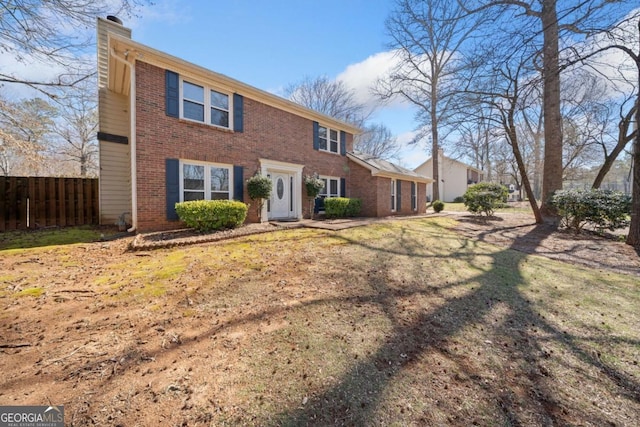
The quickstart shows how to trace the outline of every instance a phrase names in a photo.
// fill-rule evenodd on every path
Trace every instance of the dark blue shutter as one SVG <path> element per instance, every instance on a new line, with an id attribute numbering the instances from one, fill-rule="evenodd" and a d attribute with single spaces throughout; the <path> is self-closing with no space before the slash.
<path id="1" fill-rule="evenodd" d="M 319 123 L 315 121 L 313 123 L 313 146 L 314 150 L 319 150 Z"/>
<path id="2" fill-rule="evenodd" d="M 344 131 L 340 131 L 340 154 L 344 156 L 345 154 L 346 156 L 346 134 Z"/>
<path id="3" fill-rule="evenodd" d="M 324 197 L 317 197 L 314 201 L 314 213 L 317 213 L 324 210 Z"/>
<path id="4" fill-rule="evenodd" d="M 179 165 L 179 159 L 166 159 L 166 212 L 167 220 L 177 220 L 179 219 L 175 209 L 175 204 L 180 201 Z"/>
<path id="5" fill-rule="evenodd" d="M 243 167 L 241 166 L 234 165 L 233 169 L 234 179 L 234 186 L 233 199 L 239 201 L 244 202 L 243 193 L 244 186 L 243 175 Z"/>
<path id="6" fill-rule="evenodd" d="M 340 196 L 342 197 L 346 197 L 346 179 L 344 178 L 340 178 Z"/>
<path id="7" fill-rule="evenodd" d="M 233 114 L 234 112 L 233 120 L 234 132 L 243 132 L 243 96 L 236 93 L 234 93 L 233 98 Z"/>
<path id="8" fill-rule="evenodd" d="M 165 76 L 165 81 L 166 85 L 165 89 L 166 103 L 166 115 L 172 117 L 179 118 L 179 76 L 177 73 L 167 70 L 166 69 Z"/>
<path id="9" fill-rule="evenodd" d="M 396 210 L 399 211 L 401 210 L 401 180 L 397 180 L 396 183 L 396 189 L 397 187 L 396 194 Z"/>

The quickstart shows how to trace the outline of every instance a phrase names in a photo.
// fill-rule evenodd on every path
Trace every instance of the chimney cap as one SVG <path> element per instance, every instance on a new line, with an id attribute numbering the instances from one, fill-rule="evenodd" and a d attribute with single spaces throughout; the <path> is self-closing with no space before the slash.
<path id="1" fill-rule="evenodd" d="M 124 25 L 123 24 L 122 20 L 117 17 L 118 16 L 113 15 L 109 15 L 105 18 L 108 20 L 116 23 L 120 25 Z"/>

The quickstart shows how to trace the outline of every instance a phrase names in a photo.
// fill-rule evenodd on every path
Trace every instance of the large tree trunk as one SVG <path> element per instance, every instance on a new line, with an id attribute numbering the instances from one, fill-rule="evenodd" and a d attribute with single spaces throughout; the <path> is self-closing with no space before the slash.
<path id="1" fill-rule="evenodd" d="M 437 80 L 432 81 L 431 96 L 431 104 L 430 115 L 431 125 L 432 147 L 432 155 L 433 177 L 434 181 L 432 185 L 433 191 L 433 198 L 432 202 L 440 199 L 439 155 L 438 127 L 437 108 Z"/>
<path id="2" fill-rule="evenodd" d="M 541 212 L 544 217 L 555 218 L 555 210 L 549 205 L 551 195 L 557 190 L 562 189 L 562 178 L 563 174 L 562 163 L 562 143 L 562 120 L 560 106 L 560 84 L 558 26 L 556 7 L 556 0 L 543 0 L 541 17 L 543 33 L 543 73 L 544 93 L 543 97 L 544 103 L 543 107 L 544 121 L 544 134 L 545 140 Z"/>
<path id="3" fill-rule="evenodd" d="M 640 92 L 636 106 L 635 119 L 635 138 L 632 157 L 632 165 L 633 171 L 632 184 L 632 202 L 630 228 L 626 240 L 627 245 L 640 246 L 640 125 Z M 640 84 L 640 58 L 636 58 L 636 64 L 638 67 L 638 79 Z"/>

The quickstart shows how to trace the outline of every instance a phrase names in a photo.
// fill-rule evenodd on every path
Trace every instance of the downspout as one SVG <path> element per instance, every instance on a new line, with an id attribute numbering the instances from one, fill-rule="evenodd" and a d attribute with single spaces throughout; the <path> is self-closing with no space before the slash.
<path id="1" fill-rule="evenodd" d="M 136 231 L 137 227 L 137 172 L 136 149 L 136 125 L 135 102 L 136 91 L 135 80 L 135 65 L 128 61 L 129 51 L 124 51 L 125 59 L 118 56 L 114 48 L 111 48 L 111 56 L 116 60 L 128 67 L 130 72 L 130 92 L 129 96 L 130 102 L 130 132 L 129 139 L 130 143 L 131 181 L 131 216 L 132 226 L 126 231 L 132 233 Z"/>

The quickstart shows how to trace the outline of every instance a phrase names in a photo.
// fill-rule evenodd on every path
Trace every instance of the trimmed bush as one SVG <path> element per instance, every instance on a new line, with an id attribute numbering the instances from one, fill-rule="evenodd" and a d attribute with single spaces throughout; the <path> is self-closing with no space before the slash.
<path id="1" fill-rule="evenodd" d="M 623 228 L 629 224 L 631 207 L 631 198 L 618 191 L 595 189 L 579 190 L 560 190 L 554 193 L 551 199 L 551 204 L 557 211 L 560 217 L 561 225 L 578 233 L 588 224 L 592 225 L 599 231 L 606 229 L 613 230 Z"/>
<path id="2" fill-rule="evenodd" d="M 463 199 L 467 210 L 475 214 L 485 214 L 487 217 L 493 215 L 495 209 L 502 206 L 506 201 L 508 197 L 508 190 L 506 186 L 496 183 L 482 182 L 470 186 L 465 193 Z"/>
<path id="3" fill-rule="evenodd" d="M 244 223 L 247 213 L 247 205 L 239 201 L 227 200 L 197 200 L 178 203 L 175 204 L 176 211 L 180 219 L 185 222 L 188 227 L 204 232 L 238 227 Z"/>
<path id="4" fill-rule="evenodd" d="M 458 196 L 454 198 L 453 203 L 463 203 L 464 201 L 464 200 L 463 196 Z"/>
<path id="5" fill-rule="evenodd" d="M 256 174 L 247 180 L 247 188 L 248 194 L 251 200 L 256 201 L 257 204 L 256 209 L 256 213 L 259 219 L 260 218 L 265 199 L 270 199 L 272 188 L 272 183 L 269 178 L 260 174 Z"/>
<path id="6" fill-rule="evenodd" d="M 438 213 L 442 211 L 444 208 L 445 204 L 440 200 L 435 200 L 432 205 L 434 212 Z"/>
<path id="7" fill-rule="evenodd" d="M 324 199 L 325 216 L 328 218 L 337 218 L 358 216 L 361 211 L 362 203 L 360 199 L 352 198 L 334 197 Z"/>

